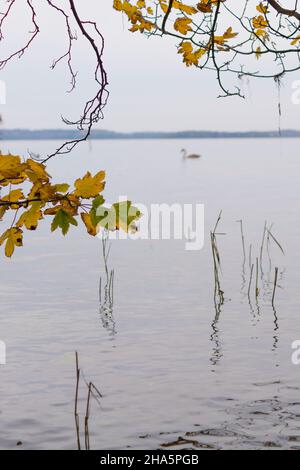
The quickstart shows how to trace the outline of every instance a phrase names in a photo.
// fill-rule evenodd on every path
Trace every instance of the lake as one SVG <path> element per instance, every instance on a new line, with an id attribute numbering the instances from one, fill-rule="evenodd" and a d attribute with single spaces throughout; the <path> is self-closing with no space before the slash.
<path id="1" fill-rule="evenodd" d="M 7 346 L 7 364 L 0 366 L 0 448 L 5 449 L 76 449 L 74 402 L 76 378 L 74 353 L 78 351 L 80 367 L 87 382 L 92 381 L 103 395 L 100 401 L 92 400 L 89 428 L 91 449 L 223 449 L 300 448 L 300 366 L 292 363 L 292 343 L 300 338 L 300 311 L 299 307 L 300 263 L 299 179 L 300 175 L 299 139 L 233 140 L 183 140 L 97 141 L 81 145 L 69 156 L 57 157 L 49 162 L 49 171 L 57 182 L 69 182 L 89 171 L 107 170 L 105 197 L 113 203 L 121 194 L 138 203 L 199 203 L 205 205 L 205 244 L 201 251 L 186 251 L 184 241 L 176 240 L 111 241 L 109 265 L 115 272 L 113 310 L 108 312 L 99 305 L 99 278 L 103 273 L 102 243 L 98 238 L 89 237 L 83 228 L 72 228 L 66 239 L 59 233 L 50 234 L 48 222 L 42 221 L 40 230 L 25 233 L 23 248 L 18 249 L 11 260 L 5 259 L 2 249 L 0 268 L 1 277 L 0 338 Z M 220 282 L 224 293 L 224 305 L 214 305 L 214 274 L 210 235 L 221 209 L 222 215 L 217 236 L 221 262 Z M 260 254 L 265 220 L 284 251 L 269 236 L 268 251 L 264 249 L 258 284 L 260 291 L 255 297 L 255 276 L 248 296 L 250 268 Z M 50 153 L 58 142 L 2 142 L 2 152 L 24 153 L 28 150 L 43 154 Z M 87 387 L 81 379 L 78 408 L 82 430 L 87 397 Z M 183 160 L 179 152 L 182 147 L 203 155 L 201 160 Z M 275 268 L 278 267 L 278 284 L 274 305 L 271 301 Z M 243 221 L 246 255 L 244 260 L 239 219 Z M 252 243 L 252 263 L 248 255 Z"/>

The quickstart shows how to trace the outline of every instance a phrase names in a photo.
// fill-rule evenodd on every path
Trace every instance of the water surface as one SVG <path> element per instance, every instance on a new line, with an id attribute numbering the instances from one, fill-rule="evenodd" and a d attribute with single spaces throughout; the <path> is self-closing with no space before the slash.
<path id="1" fill-rule="evenodd" d="M 50 234 L 48 224 L 43 222 L 39 231 L 26 234 L 23 248 L 18 250 L 11 261 L 1 256 L 0 271 L 1 275 L 0 338 L 7 344 L 7 364 L 0 367 L 0 448 L 13 449 L 20 440 L 24 449 L 76 449 L 76 439 L 73 413 L 75 382 L 74 350 L 78 350 L 81 367 L 87 380 L 92 380 L 103 394 L 100 407 L 93 401 L 90 420 L 91 447 L 95 449 L 220 448 L 300 448 L 300 368 L 291 363 L 291 343 L 300 337 L 299 287 L 300 235 L 299 210 L 299 139 L 259 140 L 128 141 L 96 141 L 78 148 L 72 155 L 51 160 L 49 170 L 57 181 L 71 181 L 88 171 L 107 170 L 106 197 L 112 203 L 122 194 L 140 203 L 205 203 L 205 246 L 201 251 L 187 252 L 182 241 L 116 241 L 112 243 L 110 264 L 115 270 L 115 302 L 112 317 L 101 313 L 98 295 L 99 276 L 103 269 L 100 241 L 87 236 L 83 229 L 72 230 L 65 239 L 58 233 Z M 273 243 L 271 250 L 271 264 L 265 253 L 263 263 L 264 277 L 260 284 L 261 291 L 257 302 L 252 289 L 250 303 L 247 294 L 250 267 L 247 259 L 244 266 L 239 223 L 240 218 L 244 223 L 246 246 L 253 245 L 253 260 L 259 253 L 264 222 L 274 223 L 273 231 L 285 250 L 285 257 Z M 225 304 L 216 310 L 213 297 L 213 270 L 209 234 L 221 209 L 223 214 L 219 230 L 227 234 L 218 238 L 222 261 L 222 287 L 225 293 Z M 50 152 L 56 142 L 2 142 L 2 149 L 22 153 L 26 148 L 39 153 Z M 179 152 L 183 146 L 204 156 L 200 161 L 182 161 Z M 275 266 L 279 266 L 279 283 L 274 310 L 270 300 Z M 84 416 L 87 390 L 82 383 L 79 405 L 82 420 Z"/>

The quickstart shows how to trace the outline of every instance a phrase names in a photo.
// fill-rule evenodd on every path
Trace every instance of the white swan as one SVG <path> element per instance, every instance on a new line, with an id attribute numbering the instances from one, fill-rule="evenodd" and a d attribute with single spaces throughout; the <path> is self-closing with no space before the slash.
<path id="1" fill-rule="evenodd" d="M 187 153 L 186 149 L 182 149 L 181 152 L 183 155 L 183 159 L 188 159 L 186 158 L 192 159 L 201 158 L 201 155 L 197 154 L 187 154 Z"/>

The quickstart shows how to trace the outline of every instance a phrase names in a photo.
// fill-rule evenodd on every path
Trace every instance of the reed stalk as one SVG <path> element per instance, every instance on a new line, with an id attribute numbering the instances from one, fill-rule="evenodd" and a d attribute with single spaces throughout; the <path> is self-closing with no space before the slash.
<path id="1" fill-rule="evenodd" d="M 272 305 L 274 308 L 275 296 L 277 287 L 278 275 L 278 267 L 276 267 L 275 270 L 274 285 L 273 290 L 272 301 Z"/>

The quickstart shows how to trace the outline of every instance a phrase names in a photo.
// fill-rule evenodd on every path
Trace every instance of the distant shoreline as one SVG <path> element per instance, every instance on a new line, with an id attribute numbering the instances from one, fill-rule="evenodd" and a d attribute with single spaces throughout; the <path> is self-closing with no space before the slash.
<path id="1" fill-rule="evenodd" d="M 139 132 L 125 133 L 106 130 L 94 130 L 89 139 L 92 140 L 126 140 L 165 139 L 225 139 L 262 138 L 300 138 L 300 130 L 291 130 L 287 129 L 280 131 L 250 131 L 240 132 L 206 131 L 190 131 L 168 132 Z M 50 129 L 40 130 L 18 129 L 2 129 L 0 132 L 0 140 L 4 141 L 9 140 L 68 140 L 77 139 L 85 135 L 81 132 L 76 130 Z"/>

